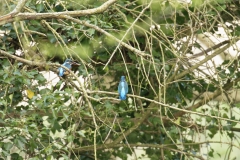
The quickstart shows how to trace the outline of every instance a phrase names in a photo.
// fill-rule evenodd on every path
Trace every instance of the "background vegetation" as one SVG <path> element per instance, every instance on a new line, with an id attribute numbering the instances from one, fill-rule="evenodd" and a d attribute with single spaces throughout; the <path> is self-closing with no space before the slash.
<path id="1" fill-rule="evenodd" d="M 219 66 L 209 66 L 205 63 L 213 60 L 215 56 L 224 54 L 232 45 L 236 51 L 240 32 L 239 22 L 240 4 L 238 0 L 193 0 L 189 2 L 177 0 L 138 0 L 132 1 L 118 0 L 75 0 L 50 0 L 46 1 L 38 0 L 6 0 L 0 2 L 0 45 L 0 136 L 1 155 L 2 159 L 8 156 L 14 159 L 47 159 L 56 158 L 89 160 L 94 159 L 113 159 L 117 157 L 127 160 L 127 154 L 134 155 L 134 147 L 142 147 L 147 157 L 151 159 L 197 159 L 212 158 L 216 156 L 214 148 L 210 146 L 214 143 L 223 144 L 221 140 L 215 141 L 208 141 L 219 132 L 227 136 L 230 141 L 223 143 L 230 147 L 225 154 L 227 159 L 231 158 L 232 150 L 240 147 L 232 143 L 238 138 L 236 133 L 240 131 L 239 126 L 239 105 L 236 97 L 231 97 L 230 92 L 239 88 L 240 75 L 238 57 L 233 57 L 225 61 Z M 74 67 L 70 75 L 62 78 L 54 84 L 42 74 L 51 71 L 57 73 L 58 66 L 67 58 L 72 58 L 80 63 L 81 67 Z M 227 40 L 203 48 L 196 37 L 205 33 L 212 34 L 219 30 L 219 26 L 223 28 L 228 36 Z M 119 101 L 117 91 L 118 83 L 122 75 L 126 75 L 129 86 L 128 101 Z M 223 101 L 214 104 L 208 102 L 220 96 Z M 228 103 L 227 107 L 221 108 L 219 104 L 223 102 Z M 205 139 L 198 139 L 197 135 L 204 135 Z M 206 70 L 198 69 L 204 63 Z M 202 151 L 203 146 L 207 148 L 207 153 Z M 80 75 L 85 83 L 80 83 Z M 192 55 L 198 51 L 197 56 Z M 204 55 L 203 59 L 197 58 Z M 209 107 L 200 108 L 204 105 Z"/>

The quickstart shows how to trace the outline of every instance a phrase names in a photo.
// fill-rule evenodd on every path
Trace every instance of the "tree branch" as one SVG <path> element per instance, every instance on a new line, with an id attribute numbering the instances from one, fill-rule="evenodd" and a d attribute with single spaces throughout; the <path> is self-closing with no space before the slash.
<path id="1" fill-rule="evenodd" d="M 0 17 L 0 25 L 2 25 L 1 21 L 2 23 L 3 21 L 3 25 L 4 24 L 8 23 L 8 21 L 10 18 L 13 22 L 14 20 L 14 18 L 13 17 L 20 12 L 22 8 L 23 8 L 27 1 L 28 0 L 19 0 L 16 7 L 15 7 L 13 11 L 8 14 L 1 16 Z"/>
<path id="2" fill-rule="evenodd" d="M 217 97 L 224 91 L 228 90 L 233 87 L 233 85 L 238 83 L 240 80 L 240 78 L 238 78 L 236 79 L 231 82 L 224 85 L 224 87 L 217 90 L 211 95 L 210 95 L 206 98 L 205 98 L 196 104 L 192 106 L 187 108 L 187 110 L 191 111 L 196 109 L 212 100 Z M 179 112 L 178 112 L 175 114 L 174 115 L 175 118 L 183 116 L 183 115 L 187 113 L 182 111 L 181 111 Z"/>
<path id="3" fill-rule="evenodd" d="M 110 6 L 116 2 L 118 0 L 108 0 L 107 2 L 96 8 L 84 10 L 76 11 L 55 12 L 49 13 L 22 13 L 14 12 L 14 14 L 11 12 L 10 14 L 6 15 L 0 17 L 0 25 L 1 25 L 15 21 L 16 19 L 20 21 L 22 20 L 39 19 L 59 18 L 60 18 L 65 15 L 71 16 L 74 17 L 78 17 L 87 15 L 91 15 L 101 13 L 108 9 L 109 7 Z M 20 11 L 18 9 L 21 7 L 23 7 L 23 5 L 18 5 L 16 8 L 16 11 Z M 21 1 L 25 2 L 28 0 L 23 0 Z M 19 14 L 16 14 L 17 13 Z"/>
<path id="4" fill-rule="evenodd" d="M 97 26 L 91 24 L 85 21 L 82 21 L 78 19 L 73 18 L 69 16 L 63 16 L 61 17 L 67 19 L 71 20 L 76 23 L 87 26 L 88 27 L 92 28 L 96 30 L 101 33 L 102 33 L 118 42 L 119 43 L 123 46 L 135 53 L 140 56 L 145 57 L 151 57 L 151 55 L 149 54 L 144 53 L 144 52 L 137 49 L 131 46 L 124 42 L 123 42 L 114 36 L 102 29 Z"/>
<path id="5" fill-rule="evenodd" d="M 197 68 L 211 59 L 219 54 L 220 54 L 231 46 L 230 42 L 229 44 L 228 44 L 222 48 L 219 49 L 212 54 L 206 57 L 204 58 L 206 59 L 204 59 L 195 65 L 190 68 L 189 68 L 177 75 L 174 74 L 174 75 L 170 77 L 167 81 L 167 83 L 169 83 L 175 80 L 177 80 L 181 78 L 187 74 L 191 72 Z"/>
<path id="6" fill-rule="evenodd" d="M 162 145 L 156 144 L 128 144 L 128 146 L 133 147 L 138 147 L 157 148 L 161 148 L 169 150 L 173 150 L 173 148 L 168 148 L 175 145 L 176 144 L 166 144 Z M 224 144 L 225 144 L 236 147 L 236 148 L 240 149 L 240 147 L 231 143 L 219 141 L 206 141 L 202 142 L 186 143 L 180 143 L 176 145 L 178 145 L 191 146 L 207 144 L 211 143 Z M 125 144 L 115 144 L 109 143 L 111 144 L 107 144 L 97 145 L 97 150 L 100 150 L 114 148 L 127 147 L 127 145 Z M 91 145 L 83 147 L 75 148 L 72 150 L 77 153 L 82 152 L 93 151 L 94 147 Z M 191 156 L 196 157 L 200 159 L 204 159 L 200 156 L 195 156 L 186 152 L 181 151 L 181 153 Z M 179 152 L 178 150 L 177 152 Z"/>
<path id="7" fill-rule="evenodd" d="M 129 129 L 123 133 L 124 135 L 123 137 L 123 135 L 117 138 L 114 142 L 116 144 L 121 142 L 124 138 L 125 135 L 125 137 L 131 133 L 144 121 L 149 117 L 152 111 L 152 109 L 159 109 L 154 106 L 157 105 L 161 105 L 161 106 L 170 108 L 179 111 L 173 116 L 176 118 L 181 116 L 187 113 L 196 114 L 196 115 L 205 116 L 218 119 L 221 120 L 223 120 L 231 122 L 239 123 L 239 121 L 237 120 L 233 120 L 216 116 L 207 115 L 203 113 L 200 113 L 191 111 L 191 110 L 201 106 L 205 103 L 211 100 L 213 100 L 211 99 L 220 95 L 222 91 L 222 89 L 220 89 L 215 92 L 211 98 L 210 96 L 208 100 L 204 100 L 191 107 L 190 107 L 187 109 L 183 109 L 174 107 L 170 105 L 159 102 L 155 100 L 153 100 L 143 97 L 135 95 L 132 95 L 128 94 L 128 96 L 137 98 L 145 100 L 152 103 L 148 106 L 148 110 L 144 113 L 143 114 L 140 120 L 136 123 Z M 66 67 L 56 63 L 42 63 L 26 60 L 22 58 L 15 56 L 9 53 L 2 50 L 0 50 L 0 54 L 4 55 L 10 58 L 12 58 L 18 61 L 28 64 L 28 65 L 39 66 L 43 67 L 47 65 L 51 66 L 55 66 L 60 67 L 60 66 L 69 71 L 71 75 L 72 75 L 77 79 L 79 78 L 70 70 Z M 223 88 L 223 90 L 227 89 L 233 86 L 233 84 L 239 81 L 240 81 L 240 78 L 239 78 L 234 81 L 225 85 Z M 90 96 L 87 95 L 90 93 L 97 93 L 95 92 L 91 92 L 84 90 L 84 97 L 86 97 L 87 100 Z M 84 89 L 83 86 L 80 87 L 83 89 Z M 106 92 L 104 91 L 104 93 L 108 93 Z M 100 90 L 99 93 L 101 93 Z"/>

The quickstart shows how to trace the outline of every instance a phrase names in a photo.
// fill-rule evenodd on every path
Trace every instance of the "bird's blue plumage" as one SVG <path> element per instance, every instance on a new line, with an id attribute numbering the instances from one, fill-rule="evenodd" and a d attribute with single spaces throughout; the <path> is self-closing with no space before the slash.
<path id="1" fill-rule="evenodd" d="M 118 86 L 119 99 L 122 100 L 126 100 L 126 95 L 128 92 L 128 85 L 125 79 L 125 76 L 121 76 L 120 82 Z"/>
<path id="2" fill-rule="evenodd" d="M 72 66 L 71 66 L 73 62 L 71 59 L 66 59 L 64 63 L 62 65 L 68 68 L 69 69 L 71 69 Z M 65 71 L 65 69 L 61 67 L 58 68 L 59 72 L 59 76 L 63 76 Z"/>

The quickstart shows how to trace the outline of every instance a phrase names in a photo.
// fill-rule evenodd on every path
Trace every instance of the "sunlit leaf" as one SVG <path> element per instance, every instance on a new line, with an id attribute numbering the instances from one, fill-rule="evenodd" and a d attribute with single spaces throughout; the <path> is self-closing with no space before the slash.
<path id="1" fill-rule="evenodd" d="M 27 91 L 26 89 L 27 95 L 27 97 L 30 99 L 32 99 L 33 95 L 34 97 L 34 92 L 28 89 Z"/>
<path id="2" fill-rule="evenodd" d="M 178 117 L 177 120 L 173 121 L 178 125 L 180 125 L 180 123 L 181 117 Z"/>

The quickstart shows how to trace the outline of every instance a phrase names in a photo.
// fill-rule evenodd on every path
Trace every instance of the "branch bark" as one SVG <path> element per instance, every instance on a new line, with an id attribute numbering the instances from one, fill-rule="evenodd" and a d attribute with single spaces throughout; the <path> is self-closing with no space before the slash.
<path id="1" fill-rule="evenodd" d="M 7 22 L 2 24 L 4 24 L 8 23 L 9 18 L 10 19 L 14 19 L 13 20 L 15 19 L 13 17 L 21 11 L 21 10 L 25 5 L 27 1 L 28 0 L 19 0 L 17 5 L 14 9 L 13 11 L 8 14 L 1 16 L 0 17 L 0 25 L 2 25 L 1 22 Z"/>
<path id="2" fill-rule="evenodd" d="M 18 20 L 18 21 L 36 19 L 43 19 L 56 18 L 60 19 L 65 17 L 62 16 L 66 15 L 74 17 L 78 17 L 83 16 L 96 14 L 104 12 L 106 10 L 118 0 L 109 0 L 100 6 L 96 8 L 83 10 L 75 11 L 58 12 L 46 13 L 18 13 L 22 7 L 23 7 L 27 0 L 22 0 L 18 2 L 20 3 L 15 9 L 14 8 L 14 12 L 12 12 L 6 15 L 0 17 L 0 25 L 1 25 L 12 22 Z M 23 2 L 21 3 L 19 2 Z"/>

